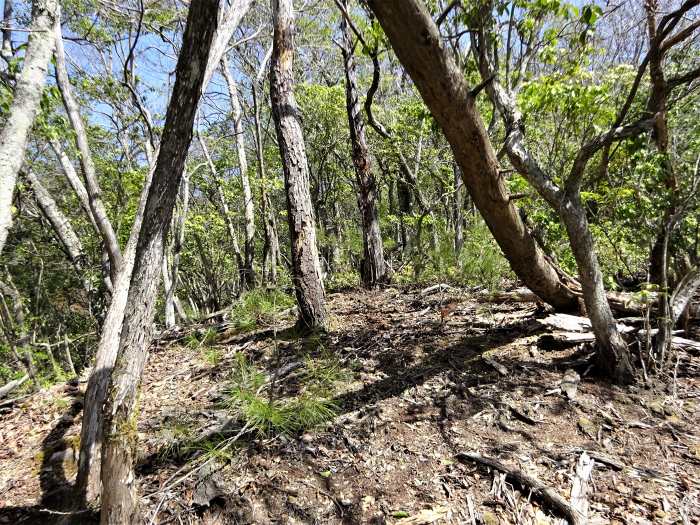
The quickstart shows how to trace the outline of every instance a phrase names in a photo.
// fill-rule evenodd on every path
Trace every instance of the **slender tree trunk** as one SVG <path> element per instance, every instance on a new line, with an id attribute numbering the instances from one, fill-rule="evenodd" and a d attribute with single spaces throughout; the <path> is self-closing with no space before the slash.
<path id="1" fill-rule="evenodd" d="M 58 159 L 64 173 L 69 184 L 76 194 L 82 208 L 97 234 L 101 235 L 100 231 L 92 211 L 88 194 L 85 186 L 77 174 L 75 168 L 63 149 L 60 142 L 54 138 L 50 138 L 49 141 L 51 147 Z"/>
<path id="2" fill-rule="evenodd" d="M 27 329 L 24 307 L 24 301 L 8 273 L 8 282 L 0 281 L 0 299 L 2 299 L 2 316 L 5 334 L 7 340 L 18 362 L 21 363 L 31 380 L 33 389 L 39 389 L 39 384 L 37 378 L 37 374 L 32 355 L 31 349 L 28 344 L 31 339 L 30 335 Z M 12 314 L 4 308 L 7 304 L 3 296 L 8 296 L 12 301 Z"/>
<path id="3" fill-rule="evenodd" d="M 510 199 L 499 171 L 498 161 L 463 75 L 443 46 L 443 41 L 428 11 L 420 0 L 368 0 L 369 5 L 384 29 L 398 57 L 412 78 L 428 107 L 445 134 L 461 169 L 465 185 L 514 271 L 533 292 L 557 309 L 570 310 L 577 308 L 576 296 L 560 279 L 554 267 L 548 261 L 523 223 Z"/>
<path id="4" fill-rule="evenodd" d="M 101 197 L 101 190 L 91 153 L 86 129 L 79 111 L 79 106 L 73 95 L 67 71 L 60 20 L 56 20 L 55 27 L 56 48 L 54 52 L 57 84 L 61 94 L 68 117 L 75 134 L 81 166 L 89 198 L 89 203 L 95 221 L 98 227 L 110 261 L 110 274 L 113 288 L 122 265 L 122 253 L 114 230 Z"/>
<path id="5" fill-rule="evenodd" d="M 64 357 L 68 370 L 71 374 L 72 377 L 75 377 L 77 374 L 70 351 L 69 341 L 67 332 L 64 331 L 63 346 L 64 353 Z"/>
<path id="6" fill-rule="evenodd" d="M 81 430 L 80 450 L 75 488 L 77 499 L 83 504 L 97 500 L 100 493 L 101 481 L 101 456 L 104 427 L 104 414 L 103 410 L 111 375 L 118 353 L 121 330 L 127 304 L 130 283 L 135 259 L 136 245 L 138 240 L 153 173 L 151 168 L 144 184 L 139 205 L 124 254 L 123 264 L 113 288 L 111 301 L 103 324 L 92 373 L 90 375 L 86 389 Z"/>
<path id="7" fill-rule="evenodd" d="M 38 110 L 49 62 L 55 43 L 53 26 L 60 17 L 60 6 L 57 0 L 34 0 L 32 8 L 32 19 L 24 65 L 15 86 L 14 97 L 0 135 L 0 254 L 4 247 L 12 221 L 12 201 L 18 173 L 23 163 L 28 135 Z"/>
<path id="8" fill-rule="evenodd" d="M 299 325 L 307 329 L 324 328 L 327 320 L 325 297 L 317 248 L 314 216 L 309 187 L 309 171 L 297 104 L 293 93 L 294 15 L 292 0 L 272 0 L 274 36 L 270 70 L 270 88 L 273 114 L 284 172 L 291 251 L 292 271 L 300 317 Z"/>
<path id="9" fill-rule="evenodd" d="M 45 217 L 47 218 L 75 269 L 77 274 L 81 281 L 86 292 L 90 293 L 91 288 L 84 271 L 85 255 L 79 238 L 68 219 L 62 212 L 49 192 L 43 185 L 32 170 L 29 169 L 24 172 L 24 177 L 31 187 L 37 202 Z"/>
<path id="10" fill-rule="evenodd" d="M 178 315 L 183 322 L 188 319 L 181 304 L 175 293 L 177 286 L 179 267 L 180 254 L 184 240 L 185 227 L 186 219 L 189 207 L 189 175 L 186 170 L 183 174 L 180 191 L 181 195 L 181 208 L 176 220 L 173 234 L 172 253 L 172 265 L 168 266 L 168 258 L 166 253 L 164 256 L 163 271 L 165 298 L 165 321 L 166 327 L 170 328 L 176 325 L 175 315 L 176 311 Z"/>
<path id="11" fill-rule="evenodd" d="M 12 43 L 12 37 L 13 13 L 14 12 L 13 5 L 13 0 L 4 0 L 3 18 L 2 41 L 2 46 L 0 49 L 0 55 L 5 61 L 8 66 L 14 54 L 14 51 Z"/>
<path id="12" fill-rule="evenodd" d="M 347 22 L 343 16 L 341 20 L 341 29 L 343 33 L 343 45 L 342 50 L 344 62 L 345 78 L 346 104 L 352 148 L 352 155 L 358 189 L 358 194 L 357 198 L 362 222 L 363 244 L 363 259 L 361 263 L 361 277 L 364 286 L 371 288 L 388 280 L 387 269 L 384 257 L 382 240 L 377 205 L 377 192 L 375 178 L 371 170 L 371 162 L 365 134 L 365 128 L 361 112 L 356 79 L 356 69 L 353 53 L 353 42 Z"/>
<path id="13" fill-rule="evenodd" d="M 103 495 L 102 500 L 101 524 L 129 524 L 138 521 L 138 505 L 134 468 L 137 442 L 135 405 L 151 339 L 152 324 L 155 314 L 155 300 L 159 284 L 159 272 L 163 254 L 163 243 L 169 229 L 188 150 L 191 141 L 194 118 L 202 91 L 207 60 L 217 26 L 218 0 L 191 2 L 176 71 L 176 79 L 166 116 L 160 150 L 146 204 L 143 221 L 136 249 L 135 261 L 127 300 L 133 307 L 126 312 L 122 326 L 118 357 L 112 375 L 110 393 L 106 404 L 105 449 L 102 468 Z"/>
<path id="14" fill-rule="evenodd" d="M 597 354 L 599 368 L 620 382 L 626 383 L 632 380 L 633 367 L 629 351 L 617 328 L 616 320 L 612 314 L 607 298 L 602 274 L 596 253 L 595 245 L 588 222 L 585 209 L 579 195 L 571 196 L 561 208 L 560 216 L 566 227 L 573 253 L 577 263 L 587 313 L 598 345 Z"/>
<path id="15" fill-rule="evenodd" d="M 671 292 L 668 275 L 670 238 L 677 222 L 676 198 L 678 187 L 678 183 L 669 151 L 669 131 L 667 115 L 668 88 L 663 69 L 663 55 L 660 38 L 657 33 L 656 14 L 658 7 L 656 0 L 648 0 L 645 5 L 649 43 L 649 74 L 651 82 L 651 92 L 647 106 L 647 113 L 656 117 L 651 135 L 661 157 L 661 168 L 668 201 L 650 253 L 649 281 L 659 286 L 658 313 L 658 334 L 656 340 L 656 353 L 659 360 L 659 365 L 663 366 L 670 347 L 674 322 L 671 301 Z"/>
<path id="16" fill-rule="evenodd" d="M 600 369 L 618 382 L 627 383 L 633 379 L 634 373 L 630 353 L 619 332 L 607 299 L 601 270 L 595 249 L 595 244 L 580 195 L 580 185 L 588 157 L 582 156 L 588 152 L 585 146 L 580 149 L 573 164 L 572 171 L 562 189 L 543 171 L 524 145 L 524 127 L 513 94 L 505 90 L 494 76 L 495 66 L 491 66 L 487 51 L 490 47 L 485 28 L 481 27 L 472 40 L 482 79 L 489 79 L 486 88 L 492 102 L 503 118 L 506 128 L 506 141 L 505 148 L 511 163 L 555 210 L 566 227 L 571 248 L 577 263 L 586 310 L 591 322 L 597 345 L 596 352 Z"/>
<path id="17" fill-rule="evenodd" d="M 210 154 L 203 137 L 197 131 L 197 136 L 199 143 L 208 165 L 221 207 L 221 212 L 226 223 L 229 236 L 238 268 L 238 280 L 242 283 L 245 272 L 245 262 L 241 253 L 234 224 L 228 204 L 221 182 Z"/>
<path id="18" fill-rule="evenodd" d="M 245 228 L 244 255 L 244 265 L 241 284 L 244 289 L 252 289 L 255 285 L 255 274 L 253 266 L 255 245 L 254 240 L 255 231 L 254 206 L 248 171 L 248 166 L 243 125 L 243 115 L 236 82 L 228 67 L 226 54 L 221 61 L 221 70 L 226 81 L 228 88 L 234 124 L 234 131 L 236 139 L 236 146 L 242 187 Z"/>
<path id="19" fill-rule="evenodd" d="M 464 187 L 460 170 L 456 162 L 453 163 L 454 179 L 453 213 L 454 243 L 454 251 L 458 266 L 460 265 L 460 257 L 464 242 L 463 226 L 464 224 L 463 212 L 464 208 Z"/>
<path id="20" fill-rule="evenodd" d="M 170 270 L 170 265 L 168 258 L 167 249 L 165 249 L 163 254 L 162 271 L 164 294 L 164 323 L 166 328 L 173 328 L 176 324 L 174 300 L 170 297 L 168 292 L 173 286 Z"/>
<path id="21" fill-rule="evenodd" d="M 258 167 L 258 173 L 260 181 L 261 205 L 261 210 L 264 226 L 264 241 L 262 262 L 263 274 L 263 282 L 267 282 L 275 284 L 277 280 L 277 267 L 279 260 L 279 244 L 277 232 L 277 227 L 270 198 L 268 193 L 265 172 L 264 154 L 260 114 L 260 109 L 257 97 L 257 89 L 254 82 L 252 86 L 252 91 L 254 107 L 256 152 Z"/>

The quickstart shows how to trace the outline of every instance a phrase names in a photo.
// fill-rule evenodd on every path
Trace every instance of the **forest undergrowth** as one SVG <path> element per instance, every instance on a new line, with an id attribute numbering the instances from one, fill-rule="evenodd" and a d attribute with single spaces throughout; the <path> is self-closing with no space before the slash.
<path id="1" fill-rule="evenodd" d="M 700 440 L 697 432 L 700 356 L 693 348 L 679 351 L 677 373 L 662 383 L 619 388 L 592 375 L 588 345 L 552 345 L 545 307 L 534 303 L 496 300 L 487 293 L 448 287 L 390 287 L 374 292 L 351 291 L 329 294 L 331 328 L 324 334 L 299 338 L 292 327 L 294 316 L 286 301 L 249 297 L 245 324 L 227 322 L 162 332 L 151 348 L 138 414 L 139 458 L 137 468 L 143 515 L 153 523 L 560 523 L 563 516 L 545 500 L 500 472 L 471 461 L 466 454 L 477 453 L 534 477 L 569 502 L 582 453 L 594 461 L 587 500 L 589 523 L 693 523 L 700 519 Z M 82 380 L 46 388 L 13 405 L 0 407 L 0 523 L 89 523 L 94 517 L 89 512 L 71 513 L 66 498 L 75 475 L 84 384 Z M 567 380 L 576 376 L 573 393 Z M 697 326 L 687 336 L 697 338 Z"/>

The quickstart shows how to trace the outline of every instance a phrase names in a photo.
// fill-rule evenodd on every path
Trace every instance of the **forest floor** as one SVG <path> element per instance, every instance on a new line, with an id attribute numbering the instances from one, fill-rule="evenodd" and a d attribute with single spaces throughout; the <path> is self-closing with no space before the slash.
<path id="1" fill-rule="evenodd" d="M 562 523 L 553 507 L 501 475 L 467 459 L 460 453 L 477 452 L 534 476 L 569 501 L 576 465 L 584 450 L 595 459 L 588 501 L 590 523 L 700 523 L 700 355 L 683 353 L 675 378 L 662 387 L 615 387 L 589 374 L 587 346 L 547 349 L 538 343 L 548 329 L 537 320 L 547 315 L 536 303 L 486 301 L 485 295 L 457 289 L 422 294 L 420 289 L 388 288 L 377 292 L 329 293 L 332 320 L 329 334 L 305 339 L 292 338 L 282 327 L 240 334 L 225 329 L 202 339 L 164 336 L 153 346 L 145 375 L 138 423 L 140 455 L 138 471 L 143 513 L 148 523 L 317 523 L 321 524 Z M 0 414 L 0 523 L 48 523 L 67 517 L 69 523 L 89 522 L 89 515 L 61 514 L 63 490 L 74 479 L 83 381 L 43 390 Z M 242 364 L 242 355 L 271 379 L 274 395 L 296 395 L 303 387 L 304 371 L 315 362 L 335 363 L 324 370 L 333 375 L 335 419 L 316 429 L 285 434 L 249 432 L 226 404 L 233 371 Z M 582 376 L 574 400 L 557 388 L 570 368 Z"/>

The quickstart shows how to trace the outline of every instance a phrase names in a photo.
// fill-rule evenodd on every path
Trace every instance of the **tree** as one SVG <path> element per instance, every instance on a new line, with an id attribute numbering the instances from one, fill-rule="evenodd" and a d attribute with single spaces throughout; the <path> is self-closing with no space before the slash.
<path id="1" fill-rule="evenodd" d="M 76 144 L 79 152 L 79 158 L 91 209 L 94 220 L 100 232 L 110 263 L 110 276 L 113 287 L 122 265 L 122 256 L 121 249 L 101 196 L 101 190 L 88 140 L 87 132 L 76 101 L 73 95 L 67 71 L 60 20 L 57 20 L 54 27 L 56 42 L 55 52 L 56 70 L 56 80 L 63 99 L 64 105 L 74 132 Z"/>
<path id="2" fill-rule="evenodd" d="M 14 89 L 14 97 L 6 120 L 0 133 L 0 253 L 4 247 L 12 221 L 12 201 L 18 173 L 24 160 L 24 156 L 28 135 L 38 110 L 49 62 L 55 43 L 53 29 L 55 22 L 60 19 L 60 6 L 56 0 L 36 0 L 32 5 L 32 20 L 23 70 L 20 74 Z M 7 32 L 3 33 L 3 49 L 9 46 Z"/>
<path id="3" fill-rule="evenodd" d="M 241 284 L 244 289 L 249 289 L 255 287 L 255 273 L 253 268 L 255 227 L 254 212 L 254 205 L 248 171 L 248 164 L 245 146 L 245 138 L 243 124 L 243 115 L 237 86 L 235 80 L 228 67 L 227 58 L 225 54 L 221 61 L 221 70 L 228 88 L 236 140 L 236 148 L 243 192 L 243 205 L 245 221 L 244 262 L 241 278 Z"/>
<path id="4" fill-rule="evenodd" d="M 107 314 L 103 323 L 93 369 L 86 388 L 76 489 L 79 498 L 85 502 L 93 501 L 100 495 L 101 473 L 101 455 L 104 426 L 104 414 L 102 408 L 106 399 L 112 370 L 117 358 L 121 331 L 126 308 L 138 240 L 155 165 L 153 125 L 150 113 L 136 91 L 132 76 L 134 64 L 132 53 L 124 68 L 125 77 L 124 82 L 128 87 L 134 104 L 148 132 L 148 137 L 143 141 L 144 149 L 149 165 L 123 259 L 122 271 L 117 276 Z M 224 13 L 219 11 L 213 50 L 208 56 L 202 91 L 204 91 L 213 74 L 230 38 L 250 5 L 250 0 L 237 0 L 226 6 Z M 67 177 L 72 167 L 67 158 L 61 157 L 61 162 Z M 170 283 L 166 293 L 174 295 L 177 279 Z"/>
<path id="5" fill-rule="evenodd" d="M 364 285 L 370 288 L 388 280 L 387 268 L 384 258 L 383 247 L 377 206 L 376 183 L 371 164 L 359 99 L 356 76 L 356 68 L 353 53 L 355 47 L 347 20 L 343 17 L 341 21 L 341 28 L 343 35 L 342 49 L 345 78 L 346 104 L 352 150 L 352 156 L 358 190 L 357 199 L 361 217 L 363 242 L 363 258 L 361 262 L 361 278 Z"/>
<path id="6" fill-rule="evenodd" d="M 101 524 L 128 524 L 137 521 L 138 505 L 134 467 L 137 441 L 134 410 L 138 391 L 150 344 L 163 252 L 163 243 L 168 233 L 191 139 L 194 120 L 202 90 L 208 58 L 217 27 L 218 0 L 202 0 L 191 4 L 188 15 L 176 71 L 176 79 L 168 108 L 158 157 L 149 190 L 135 253 L 135 259 L 128 295 L 128 303 L 134 305 L 124 316 L 120 338 L 118 357 L 111 375 L 111 386 L 105 409 L 105 441 L 101 477 L 103 486 Z"/>
<path id="7" fill-rule="evenodd" d="M 311 330 L 325 327 L 327 317 L 324 291 L 316 242 L 315 223 L 309 188 L 309 171 L 296 100 L 293 93 L 294 15 L 292 0 L 272 0 L 274 34 L 273 39 L 273 50 L 270 65 L 270 88 L 272 109 L 284 172 L 288 222 L 290 234 L 292 273 L 299 310 L 299 326 Z"/>
<path id="8" fill-rule="evenodd" d="M 440 34 L 427 9 L 420 0 L 368 0 L 368 4 L 377 17 L 399 59 L 415 83 L 429 109 L 444 132 L 462 172 L 464 182 L 475 205 L 479 210 L 514 271 L 533 292 L 556 308 L 562 310 L 576 309 L 578 304 L 575 294 L 567 287 L 555 268 L 545 256 L 526 227 L 505 189 L 497 157 L 475 105 L 475 95 L 469 90 L 464 78 L 451 57 L 444 48 Z"/>

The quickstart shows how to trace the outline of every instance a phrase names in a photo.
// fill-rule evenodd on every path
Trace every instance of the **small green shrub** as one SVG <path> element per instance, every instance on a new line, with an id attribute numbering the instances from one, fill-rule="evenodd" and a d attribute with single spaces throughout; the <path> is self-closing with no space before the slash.
<path id="1" fill-rule="evenodd" d="M 217 336 L 217 332 L 215 328 L 211 327 L 201 332 L 199 331 L 195 331 L 188 334 L 184 337 L 185 345 L 190 348 L 195 349 L 205 346 L 210 346 L 215 343 Z"/>
<path id="2" fill-rule="evenodd" d="M 220 350 L 212 347 L 207 349 L 203 354 L 203 357 L 206 362 L 211 365 L 214 366 L 218 365 L 222 360 L 222 356 Z"/>
<path id="3" fill-rule="evenodd" d="M 309 359 L 305 361 L 306 368 L 302 378 L 304 386 L 301 394 L 283 399 L 272 398 L 263 390 L 268 386 L 266 376 L 247 360 L 243 354 L 238 354 L 229 392 L 228 407 L 238 413 L 244 421 L 262 435 L 291 434 L 315 428 L 333 419 L 337 412 L 337 407 L 330 399 L 333 393 L 332 386 L 342 375 L 335 365 Z"/>
<path id="4" fill-rule="evenodd" d="M 262 326 L 273 324 L 275 315 L 284 310 L 294 306 L 295 300 L 292 296 L 276 289 L 268 290 L 260 289 L 256 289 L 245 293 L 232 309 L 230 315 L 235 329 L 242 331 L 247 331 Z"/>

